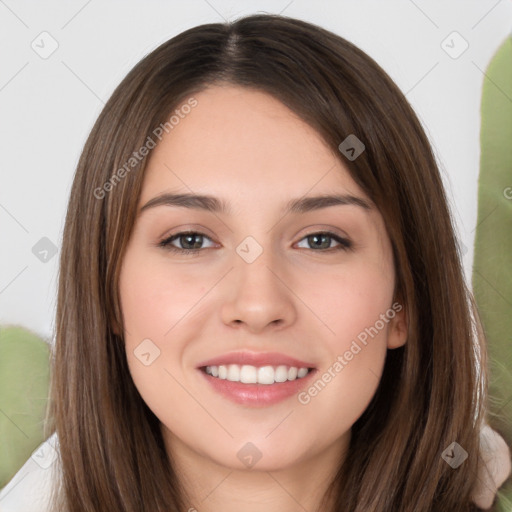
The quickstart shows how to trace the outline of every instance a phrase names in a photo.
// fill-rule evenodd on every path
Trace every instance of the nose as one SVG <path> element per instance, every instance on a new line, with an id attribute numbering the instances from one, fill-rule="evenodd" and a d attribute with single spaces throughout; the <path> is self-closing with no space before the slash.
<path id="1" fill-rule="evenodd" d="M 245 328 L 252 333 L 259 333 L 269 329 L 282 329 L 293 324 L 297 317 L 296 299 L 290 279 L 281 267 L 276 266 L 270 255 L 270 251 L 264 251 L 253 263 L 248 263 L 235 254 L 234 258 L 234 268 L 229 274 L 229 278 L 224 282 L 223 299 L 221 310 L 222 321 L 229 326 L 239 328 Z"/>

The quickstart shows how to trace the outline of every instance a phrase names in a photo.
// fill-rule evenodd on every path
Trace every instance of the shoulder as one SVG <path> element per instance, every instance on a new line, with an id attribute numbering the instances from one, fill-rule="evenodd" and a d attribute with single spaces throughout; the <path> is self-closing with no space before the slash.
<path id="1" fill-rule="evenodd" d="M 33 452 L 31 456 L 5 487 L 0 490 L 0 512 L 50 512 L 50 502 L 51 494 L 57 483 L 60 475 L 58 451 L 58 440 L 55 432 Z"/>

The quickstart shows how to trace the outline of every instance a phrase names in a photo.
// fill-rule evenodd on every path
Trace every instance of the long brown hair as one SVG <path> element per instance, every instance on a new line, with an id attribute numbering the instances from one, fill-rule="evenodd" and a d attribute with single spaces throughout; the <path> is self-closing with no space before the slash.
<path id="1" fill-rule="evenodd" d="M 352 437 L 346 461 L 340 467 L 326 496 L 335 511 L 393 512 L 462 511 L 477 510 L 469 497 L 476 480 L 479 451 L 479 426 L 483 418 L 487 387 L 486 351 L 470 294 L 465 285 L 451 219 L 440 175 L 428 140 L 412 108 L 392 80 L 369 56 L 342 38 L 310 23 L 276 15 L 253 15 L 225 24 L 209 24 L 192 28 L 167 41 L 136 65 L 112 94 L 94 126 L 82 152 L 71 191 L 61 251 L 55 345 L 47 433 L 58 432 L 63 484 L 56 498 L 67 512 L 110 510 L 127 512 L 187 510 L 179 480 L 164 446 L 158 419 L 140 397 L 130 377 L 123 341 L 123 322 L 118 290 L 120 266 L 132 229 L 148 156 L 124 173 L 118 172 L 178 106 L 209 85 L 225 83 L 254 88 L 273 95 L 317 130 L 382 214 L 392 244 L 396 269 L 396 296 L 407 309 L 408 337 L 406 345 L 388 352 L 380 385 L 368 408 L 352 427 Z M 350 162 L 339 152 L 338 145 L 350 134 L 355 134 L 367 147 L 361 156 Z M 468 453 L 467 461 L 454 470 L 440 455 L 454 441 Z"/>

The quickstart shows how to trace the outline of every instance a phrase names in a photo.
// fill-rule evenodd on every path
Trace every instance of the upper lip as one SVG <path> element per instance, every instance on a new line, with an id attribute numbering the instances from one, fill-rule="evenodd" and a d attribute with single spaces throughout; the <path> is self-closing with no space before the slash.
<path id="1" fill-rule="evenodd" d="M 313 364 L 306 362 L 284 354 L 273 352 L 251 352 L 244 351 L 240 352 L 232 352 L 204 361 L 198 365 L 198 368 L 209 366 L 215 366 L 232 364 L 243 365 L 250 365 L 259 367 L 264 366 L 276 366 L 283 365 L 291 367 L 304 368 L 314 368 Z"/>

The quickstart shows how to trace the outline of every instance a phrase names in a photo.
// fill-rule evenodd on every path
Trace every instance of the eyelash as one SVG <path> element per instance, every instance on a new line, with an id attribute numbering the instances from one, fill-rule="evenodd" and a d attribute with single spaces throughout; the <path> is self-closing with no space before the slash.
<path id="1" fill-rule="evenodd" d="M 206 248 L 194 249 L 186 249 L 173 246 L 171 242 L 186 235 L 199 235 L 210 240 L 212 239 L 203 233 L 196 231 L 183 231 L 175 234 L 163 240 L 157 244 L 158 246 L 175 253 L 179 253 L 185 255 L 194 253 L 196 255 Z M 314 232 L 307 235 L 300 239 L 301 241 L 315 235 L 324 235 L 333 239 L 341 245 L 334 247 L 330 247 L 327 249 L 306 249 L 315 252 L 336 252 L 340 250 L 346 251 L 352 249 L 352 242 L 333 233 L 326 231 L 320 231 L 318 232 Z"/>

